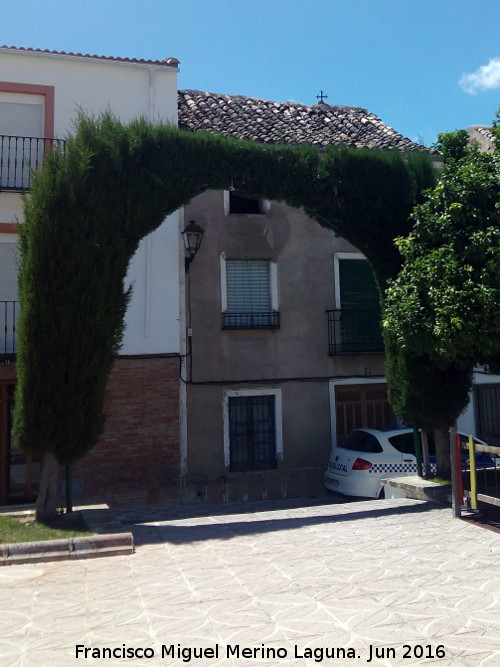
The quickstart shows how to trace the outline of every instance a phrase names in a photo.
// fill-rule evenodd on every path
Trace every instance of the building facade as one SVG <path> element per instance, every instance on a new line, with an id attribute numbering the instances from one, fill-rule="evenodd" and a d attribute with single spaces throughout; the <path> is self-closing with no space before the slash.
<path id="1" fill-rule="evenodd" d="M 387 401 L 378 293 L 369 264 L 357 249 L 307 216 L 305 212 L 278 202 L 243 199 L 228 191 L 206 191 L 185 207 L 185 220 L 193 220 L 205 230 L 202 246 L 189 271 L 186 304 L 188 338 L 187 391 L 187 427 L 183 442 L 183 498 L 190 501 L 322 496 L 324 472 L 333 439 L 341 440 L 356 426 L 396 426 L 397 420 Z M 179 92 L 179 125 L 192 131 L 206 130 L 268 144 L 312 143 L 320 149 L 326 145 L 344 143 L 357 147 L 410 151 L 420 148 L 365 110 L 320 103 L 310 106 L 187 90 Z"/>
<path id="2" fill-rule="evenodd" d="M 189 355 L 186 369 L 187 391 L 187 430 L 185 446 L 184 499 L 216 501 L 251 498 L 290 497 L 314 497 L 323 494 L 323 476 L 334 430 L 341 439 L 356 425 L 393 425 L 395 419 L 387 402 L 376 287 L 367 262 L 356 249 L 297 210 L 276 202 L 254 201 L 258 212 L 246 213 L 232 209 L 233 198 L 229 192 L 209 191 L 193 200 L 184 213 L 205 229 L 203 244 L 189 271 L 187 297 Z"/>
<path id="3" fill-rule="evenodd" d="M 305 212 L 274 201 L 242 198 L 232 191 L 208 191 L 196 197 L 143 240 L 131 263 L 128 279 L 135 286 L 127 314 L 124 342 L 109 381 L 105 407 L 107 425 L 97 447 L 73 466 L 74 502 L 132 504 L 224 501 L 261 498 L 314 497 L 324 495 L 323 476 L 332 442 L 343 440 L 353 427 L 390 427 L 398 423 L 387 400 L 377 289 L 368 263 L 357 249 L 310 218 Z M 409 151 L 422 149 L 364 109 L 319 103 L 311 106 L 177 89 L 178 60 L 147 61 L 0 47 L 0 504 L 30 501 L 36 494 L 41 465 L 18 449 L 10 431 L 16 379 L 16 320 L 18 315 L 15 220 L 22 224 L 22 194 L 29 194 L 30 169 L 42 165 L 44 152 L 69 133 L 79 110 L 93 114 L 108 109 L 125 122 L 138 116 L 175 123 L 192 132 L 206 130 L 266 144 L 312 144 L 318 147 L 341 143 L 360 148 Z M 500 421 L 490 409 L 497 404 L 500 380 L 478 373 L 474 396 L 458 427 L 491 440 Z M 186 272 L 179 234 L 191 219 L 204 229 L 203 244 Z"/>
<path id="4" fill-rule="evenodd" d="M 11 435 L 11 419 L 16 378 L 15 355 L 15 325 L 18 311 L 16 277 L 16 220 L 23 224 L 22 192 L 29 194 L 30 166 L 36 169 L 43 161 L 44 152 L 70 132 L 79 111 L 89 114 L 110 110 L 124 122 L 140 117 L 177 123 L 177 83 L 178 61 L 174 58 L 158 61 L 108 58 L 78 54 L 0 47 L 0 444 L 0 503 L 31 500 L 36 494 L 41 465 L 19 451 Z M 179 322 L 179 214 L 174 214 L 142 242 L 131 264 L 127 280 L 134 285 L 133 296 L 127 315 L 124 343 L 110 380 L 106 402 L 107 426 L 99 445 L 86 457 L 73 467 L 75 499 L 101 502 L 126 497 L 131 502 L 152 502 L 177 496 L 179 476 L 179 359 L 180 345 Z"/>
<path id="5" fill-rule="evenodd" d="M 277 202 L 241 199 L 233 192 L 208 191 L 196 198 L 185 208 L 185 220 L 193 220 L 205 230 L 203 244 L 189 272 L 186 294 L 187 366 L 186 370 L 187 420 L 181 442 L 183 470 L 183 499 L 190 501 L 213 501 L 289 497 L 316 497 L 324 494 L 323 477 L 332 442 L 341 442 L 354 427 L 396 427 L 399 422 L 388 404 L 378 294 L 370 267 L 361 253 L 344 239 L 323 228 L 301 211 Z M 318 103 L 312 106 L 181 89 L 179 93 L 179 126 L 190 131 L 210 131 L 266 144 L 312 144 L 318 147 L 341 143 L 358 148 L 408 151 L 423 150 L 364 109 Z M 500 439 L 500 378 L 486 374 L 477 368 L 470 403 L 458 421 L 458 428 L 495 444 Z M 479 128 L 483 140 L 488 128 Z"/>

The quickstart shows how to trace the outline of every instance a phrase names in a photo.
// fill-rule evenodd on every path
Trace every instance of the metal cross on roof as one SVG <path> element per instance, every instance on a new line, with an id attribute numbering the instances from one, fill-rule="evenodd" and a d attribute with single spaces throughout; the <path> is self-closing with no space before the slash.
<path id="1" fill-rule="evenodd" d="M 321 102 L 328 98 L 328 95 L 324 94 L 322 90 L 320 90 L 320 93 L 315 97 Z"/>

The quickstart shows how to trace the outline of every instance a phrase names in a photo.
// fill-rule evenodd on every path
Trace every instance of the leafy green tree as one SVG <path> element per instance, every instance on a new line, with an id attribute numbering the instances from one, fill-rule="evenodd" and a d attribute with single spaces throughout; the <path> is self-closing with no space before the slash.
<path id="1" fill-rule="evenodd" d="M 94 119 L 82 115 L 64 150 L 51 151 L 41 172 L 35 175 L 32 191 L 25 203 L 25 223 L 19 226 L 20 242 L 19 292 L 21 315 L 18 332 L 17 385 L 14 424 L 16 437 L 23 450 L 43 458 L 42 479 L 37 505 L 38 518 L 54 515 L 58 503 L 57 486 L 58 465 L 71 463 L 93 449 L 104 426 L 103 402 L 107 380 L 123 336 L 124 317 L 130 295 L 126 280 L 128 265 L 141 239 L 159 226 L 166 217 L 205 189 L 228 189 L 231 183 L 239 194 L 281 201 L 304 210 L 321 224 L 342 235 L 367 254 L 381 284 L 396 271 L 400 261 L 391 239 L 408 231 L 408 216 L 423 186 L 432 183 L 432 169 L 427 157 L 332 147 L 321 153 L 313 147 L 269 147 L 208 134 L 194 134 L 140 119 L 125 126 L 108 113 Z"/>
<path id="2" fill-rule="evenodd" d="M 436 431 L 438 475 L 447 476 L 450 470 L 449 448 L 446 432 L 466 406 L 472 383 L 472 368 L 478 362 L 499 368 L 500 350 L 500 153 L 498 145 L 493 153 L 480 152 L 476 145 L 468 145 L 466 130 L 439 135 L 438 148 L 442 151 L 444 159 L 443 170 L 434 188 L 427 192 L 425 202 L 417 206 L 410 217 L 414 225 L 409 235 L 396 241 L 403 258 L 403 265 L 397 278 L 389 282 L 384 301 L 383 327 L 386 349 L 390 400 L 396 412 L 406 421 L 422 428 Z"/>

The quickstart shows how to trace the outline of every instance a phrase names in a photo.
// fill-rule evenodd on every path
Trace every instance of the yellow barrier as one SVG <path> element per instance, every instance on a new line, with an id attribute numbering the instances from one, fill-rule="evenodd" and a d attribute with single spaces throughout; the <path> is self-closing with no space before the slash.
<path id="1" fill-rule="evenodd" d="M 468 441 L 469 456 L 470 480 L 471 489 L 470 491 L 471 509 L 477 510 L 477 486 L 476 469 L 475 446 L 474 441 L 472 435 L 470 435 Z"/>

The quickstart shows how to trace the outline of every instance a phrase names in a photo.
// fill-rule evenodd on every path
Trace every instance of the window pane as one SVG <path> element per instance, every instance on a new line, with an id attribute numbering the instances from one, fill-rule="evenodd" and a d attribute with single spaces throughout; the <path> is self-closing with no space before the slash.
<path id="1" fill-rule="evenodd" d="M 388 438 L 390 443 L 400 452 L 404 454 L 415 454 L 415 450 L 414 443 L 413 433 L 404 433 Z M 420 433 L 418 437 L 420 438 Z"/>
<path id="2" fill-rule="evenodd" d="M 34 104 L 0 101 L 0 134 L 23 137 L 43 137 L 43 104 Z"/>
<path id="3" fill-rule="evenodd" d="M 267 312 L 271 310 L 270 284 L 270 268 L 268 260 L 227 260 L 226 265 L 227 297 L 227 307 L 229 312 Z"/>
<path id="4" fill-rule="evenodd" d="M 280 323 L 274 320 L 271 302 L 270 275 L 270 260 L 226 260 L 227 308 L 224 319 L 226 328 L 273 328 Z"/>
<path id="5" fill-rule="evenodd" d="M 40 140 L 43 135 L 44 108 L 42 104 L 36 104 L 0 101 L 0 186 L 7 188 L 21 188 L 29 183 L 30 167 L 38 168 L 43 157 L 44 144 Z"/>
<path id="6" fill-rule="evenodd" d="M 232 214 L 262 214 L 262 201 L 258 199 L 247 198 L 237 195 L 233 192 L 229 191 L 229 212 Z"/>
<path id="7" fill-rule="evenodd" d="M 353 431 L 339 447 L 353 451 L 379 453 L 383 451 L 382 447 L 376 438 L 370 433 L 363 431 Z"/>
<path id="8" fill-rule="evenodd" d="M 230 471 L 237 471 L 271 469 L 276 467 L 275 409 L 275 401 L 274 396 L 253 396 L 251 397 L 235 397 L 229 399 L 230 462 Z"/>

